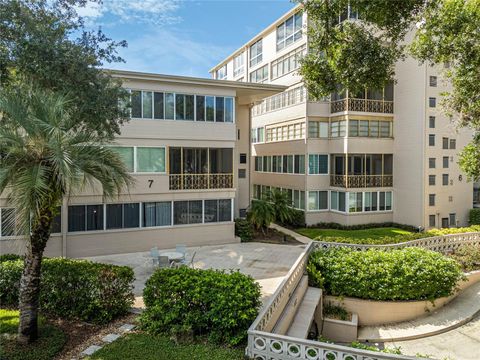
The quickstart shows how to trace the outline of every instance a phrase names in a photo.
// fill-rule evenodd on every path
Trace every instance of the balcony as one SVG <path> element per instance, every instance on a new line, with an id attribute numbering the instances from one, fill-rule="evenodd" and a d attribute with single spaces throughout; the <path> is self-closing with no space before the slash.
<path id="1" fill-rule="evenodd" d="M 379 113 L 386 113 L 393 114 L 394 108 L 393 101 L 379 100 L 362 99 L 356 98 L 347 98 L 339 100 L 331 101 L 331 113 L 334 113 L 348 111 L 364 112 Z"/>
<path id="2" fill-rule="evenodd" d="M 224 173 L 220 174 L 173 174 L 169 175 L 169 190 L 194 190 L 217 189 L 229 189 L 233 188 L 233 174 L 229 173 Z"/>
<path id="3" fill-rule="evenodd" d="M 393 187 L 393 175 L 330 175 L 330 185 L 335 187 L 352 188 L 363 188 L 386 187 Z"/>

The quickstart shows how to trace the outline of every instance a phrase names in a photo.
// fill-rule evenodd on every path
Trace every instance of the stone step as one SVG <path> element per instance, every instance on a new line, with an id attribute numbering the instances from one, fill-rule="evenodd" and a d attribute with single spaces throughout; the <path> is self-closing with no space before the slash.
<path id="1" fill-rule="evenodd" d="M 311 325 L 315 318 L 315 313 L 320 301 L 321 301 L 322 293 L 321 289 L 316 288 L 312 287 L 308 287 L 308 288 L 299 307 L 298 308 L 293 321 L 285 335 L 297 338 L 306 339 L 308 335 Z"/>

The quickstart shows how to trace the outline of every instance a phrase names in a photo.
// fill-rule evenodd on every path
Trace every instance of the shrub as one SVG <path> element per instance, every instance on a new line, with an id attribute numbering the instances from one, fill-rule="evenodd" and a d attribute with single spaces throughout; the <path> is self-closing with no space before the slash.
<path id="1" fill-rule="evenodd" d="M 348 230 L 360 230 L 376 228 L 392 227 L 408 231 L 414 232 L 418 232 L 419 228 L 411 225 L 401 224 L 392 222 L 376 223 L 363 224 L 351 225 L 343 225 L 338 223 L 334 223 L 330 222 L 330 223 L 321 222 L 316 224 L 308 227 L 313 228 L 327 229 Z"/>
<path id="2" fill-rule="evenodd" d="M 235 235 L 239 237 L 240 237 L 242 242 L 247 242 L 253 239 L 253 226 L 251 222 L 246 219 L 237 218 L 236 220 L 235 218 Z"/>
<path id="3" fill-rule="evenodd" d="M 469 213 L 469 224 L 472 225 L 480 225 L 480 208 L 473 208 L 475 209 L 471 209 Z"/>
<path id="4" fill-rule="evenodd" d="M 480 225 L 474 225 L 469 227 L 453 228 L 432 229 L 426 232 L 427 236 L 424 237 L 439 236 L 453 234 L 465 233 L 472 232 L 479 232 L 480 230 Z"/>
<path id="5" fill-rule="evenodd" d="M 480 245 L 462 245 L 450 256 L 458 262 L 461 266 L 464 271 L 469 271 L 480 270 Z"/>
<path id="6" fill-rule="evenodd" d="M 406 234 L 395 236 L 385 236 L 377 238 L 354 238 L 338 236 L 320 236 L 314 239 L 315 240 L 325 242 L 348 243 L 362 244 L 369 245 L 380 245 L 401 243 L 404 242 L 426 237 L 423 233 L 412 233 L 410 234 Z"/>
<path id="7" fill-rule="evenodd" d="M 252 277 L 242 274 L 237 271 L 228 273 L 217 270 L 202 270 L 183 267 L 175 269 L 159 269 L 147 280 L 143 295 L 146 309 L 141 316 L 141 322 L 142 328 L 153 334 L 172 334 L 178 337 L 189 335 L 207 336 L 209 341 L 220 344 L 236 345 L 245 341 L 247 335 L 246 331 L 257 315 L 260 304 L 260 287 Z"/>
<path id="8" fill-rule="evenodd" d="M 23 257 L 19 255 L 13 254 L 3 254 L 5 255 L 0 255 L 0 263 L 6 261 L 23 260 Z"/>
<path id="9" fill-rule="evenodd" d="M 365 251 L 358 251 L 348 248 L 334 248 L 316 251 L 310 255 L 309 263 L 307 269 L 309 276 L 314 280 L 320 272 L 325 282 L 312 285 L 324 288 L 328 294 L 336 296 L 345 296 L 376 300 L 433 300 L 437 298 L 451 295 L 455 290 L 457 284 L 464 276 L 458 263 L 454 260 L 435 252 L 419 248 L 412 247 L 399 250 L 384 251 L 372 249 Z"/>
<path id="10" fill-rule="evenodd" d="M 305 219 L 305 212 L 302 210 L 295 209 L 291 208 L 291 215 L 292 215 L 290 220 L 285 222 L 280 222 L 280 224 L 286 226 L 295 228 L 304 227 L 306 222 Z"/>
<path id="11" fill-rule="evenodd" d="M 132 292 L 133 288 L 134 274 L 132 269 L 128 267 L 96 263 L 84 260 L 79 260 L 59 258 L 50 258 L 42 260 L 41 290 L 40 299 L 40 309 L 43 313 L 67 319 L 77 319 L 97 323 L 106 323 L 119 316 L 127 313 L 132 305 L 134 297 Z M 5 306 L 18 307 L 19 284 L 23 267 L 23 261 L 17 260 L 15 261 L 7 261 L 0 263 L 0 303 Z"/>

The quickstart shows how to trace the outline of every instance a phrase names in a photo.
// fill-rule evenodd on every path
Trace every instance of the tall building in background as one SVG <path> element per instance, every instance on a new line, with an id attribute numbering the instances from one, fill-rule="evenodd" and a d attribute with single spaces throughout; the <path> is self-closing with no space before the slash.
<path id="1" fill-rule="evenodd" d="M 347 225 L 384 222 L 394 222 L 426 228 L 467 225 L 468 212 L 473 202 L 473 185 L 460 170 L 457 163 L 460 150 L 470 141 L 472 134 L 466 130 L 457 131 L 446 116 L 439 109 L 440 95 L 446 86 L 437 67 L 421 64 L 412 58 L 396 63 L 397 82 L 382 89 L 367 89 L 358 95 L 347 92 L 333 94 L 327 99 L 316 102 L 310 101 L 301 78 L 297 73 L 300 58 L 308 51 L 307 36 L 303 33 L 308 17 L 299 7 L 295 7 L 245 44 L 211 70 L 211 75 L 216 79 L 284 85 L 289 87 L 284 92 L 256 102 L 251 111 L 251 198 L 258 198 L 272 187 L 287 191 L 295 207 L 306 211 L 306 223 L 333 222 Z M 348 11 L 340 16 L 339 21 L 355 21 L 358 14 Z"/>

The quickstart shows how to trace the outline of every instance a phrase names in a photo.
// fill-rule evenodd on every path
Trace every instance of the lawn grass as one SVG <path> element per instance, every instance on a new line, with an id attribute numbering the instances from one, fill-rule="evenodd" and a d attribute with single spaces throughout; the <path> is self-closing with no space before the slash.
<path id="1" fill-rule="evenodd" d="M 19 345 L 15 339 L 11 339 L 3 338 L 4 334 L 16 334 L 18 328 L 19 318 L 19 312 L 15 310 L 0 309 L 0 336 L 2 336 L 0 350 L 0 360 L 49 360 L 55 357 L 62 349 L 66 342 L 66 336 L 61 330 L 54 326 L 47 323 L 41 318 L 39 328 L 39 339 L 35 342 L 29 345 Z"/>
<path id="2" fill-rule="evenodd" d="M 314 239 L 318 237 L 341 237 L 353 239 L 376 239 L 386 237 L 394 237 L 408 235 L 412 233 L 408 231 L 392 227 L 386 227 L 384 228 L 376 228 L 357 230 L 347 230 L 327 229 L 309 228 L 305 228 L 297 229 L 296 232 L 308 237 Z"/>
<path id="3" fill-rule="evenodd" d="M 155 336 L 142 333 L 135 333 L 129 334 L 114 342 L 105 346 L 87 359 L 96 360 L 138 359 L 147 360 L 168 360 L 172 359 L 181 360 L 240 360 L 244 359 L 244 347 L 232 349 L 206 344 L 179 344 L 177 345 L 165 336 Z"/>

